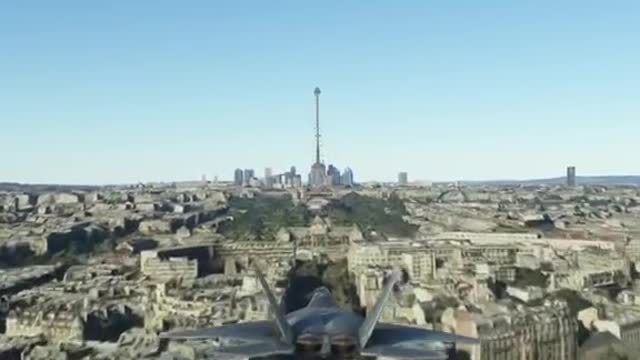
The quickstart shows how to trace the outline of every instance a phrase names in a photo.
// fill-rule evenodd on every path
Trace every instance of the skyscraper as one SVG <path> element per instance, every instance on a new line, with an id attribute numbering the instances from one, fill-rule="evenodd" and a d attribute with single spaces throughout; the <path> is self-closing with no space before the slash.
<path id="1" fill-rule="evenodd" d="M 566 176 L 567 186 L 568 186 L 572 187 L 576 185 L 576 170 L 574 166 L 571 166 L 567 167 L 567 178 Z"/>
<path id="2" fill-rule="evenodd" d="M 296 176 L 296 168 L 295 166 L 291 166 L 290 171 L 286 172 L 283 174 L 284 180 L 284 185 L 293 187 L 294 185 L 294 179 Z"/>
<path id="3" fill-rule="evenodd" d="M 244 180 L 243 184 L 248 185 L 255 176 L 254 170 L 252 169 L 245 169 L 244 172 Z"/>
<path id="4" fill-rule="evenodd" d="M 325 165 L 321 162 L 320 151 L 320 136 L 319 113 L 319 97 L 321 93 L 320 89 L 317 86 L 314 91 L 315 98 L 316 102 L 316 132 L 315 136 L 316 140 L 316 152 L 315 163 L 311 166 L 311 170 L 309 176 L 309 186 L 313 188 L 318 188 L 323 187 L 326 183 L 326 170 Z"/>
<path id="5" fill-rule="evenodd" d="M 268 188 L 272 187 L 273 182 L 272 168 L 267 167 L 264 172 L 264 186 Z"/>
<path id="6" fill-rule="evenodd" d="M 342 185 L 347 186 L 353 186 L 354 184 L 354 177 L 353 172 L 348 166 L 344 171 L 342 175 Z"/>
<path id="7" fill-rule="evenodd" d="M 342 181 L 340 171 L 339 169 L 332 165 L 329 165 L 327 172 L 327 175 L 329 179 L 332 186 L 336 186 L 341 184 Z"/>
<path id="8" fill-rule="evenodd" d="M 243 185 L 244 179 L 243 174 L 243 170 L 239 168 L 234 171 L 234 185 L 239 186 Z"/>
<path id="9" fill-rule="evenodd" d="M 408 173 L 406 172 L 400 172 L 398 175 L 398 185 L 403 186 L 409 185 L 408 184 Z"/>
<path id="10" fill-rule="evenodd" d="M 280 187 L 284 184 L 285 174 L 278 174 L 274 176 L 272 176 L 271 186 L 277 185 Z"/>

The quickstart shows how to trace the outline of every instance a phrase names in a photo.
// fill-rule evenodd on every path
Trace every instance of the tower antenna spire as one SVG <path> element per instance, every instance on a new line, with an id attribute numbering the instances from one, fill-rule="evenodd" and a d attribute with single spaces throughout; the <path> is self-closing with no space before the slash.
<path id="1" fill-rule="evenodd" d="M 320 144 L 320 136 L 319 105 L 319 97 L 321 93 L 319 87 L 315 87 L 314 92 L 316 103 L 316 124 L 315 133 L 316 147 L 315 162 L 311 167 L 311 171 L 309 175 L 309 183 L 310 187 L 316 189 L 321 188 L 326 185 L 327 181 L 327 174 L 325 166 L 321 161 Z"/>
<path id="2" fill-rule="evenodd" d="M 320 139 L 319 106 L 319 97 L 321 93 L 319 87 L 315 87 L 314 93 L 316 101 L 316 135 L 315 133 L 316 141 L 316 163 L 320 163 Z"/>

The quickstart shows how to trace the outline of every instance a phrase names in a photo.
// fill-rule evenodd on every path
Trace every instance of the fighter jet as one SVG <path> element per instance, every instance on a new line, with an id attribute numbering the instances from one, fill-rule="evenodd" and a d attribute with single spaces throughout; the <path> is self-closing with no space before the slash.
<path id="1" fill-rule="evenodd" d="M 249 358 L 279 355 L 291 355 L 297 358 L 352 358 L 356 356 L 377 357 L 389 357 L 399 359 L 447 359 L 442 344 L 461 343 L 478 343 L 477 339 L 415 327 L 378 323 L 382 310 L 394 292 L 394 288 L 402 279 L 401 273 L 394 272 L 388 279 L 373 308 L 363 317 L 357 314 L 340 308 L 327 288 L 321 287 L 314 291 L 308 304 L 304 308 L 285 314 L 277 302 L 262 273 L 256 267 L 256 274 L 269 303 L 272 320 L 225 325 L 218 327 L 203 329 L 175 331 L 160 334 L 163 339 L 190 340 L 223 339 L 242 341 L 243 344 L 224 347 L 214 350 L 218 354 Z"/>

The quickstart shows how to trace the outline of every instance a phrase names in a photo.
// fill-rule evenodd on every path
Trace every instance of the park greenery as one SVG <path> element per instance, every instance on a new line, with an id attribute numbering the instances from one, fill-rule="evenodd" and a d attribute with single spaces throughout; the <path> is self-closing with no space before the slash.
<path id="1" fill-rule="evenodd" d="M 327 215 L 334 225 L 358 225 L 361 230 L 366 234 L 374 232 L 387 236 L 404 237 L 409 237 L 415 234 L 417 227 L 404 221 L 403 217 L 407 212 L 403 202 L 397 196 L 393 195 L 387 199 L 382 199 L 364 196 L 355 193 L 351 193 L 338 200 L 334 201 L 324 210 L 326 217 Z"/>
<path id="2" fill-rule="evenodd" d="M 296 205 L 287 197 L 273 197 L 259 196 L 252 199 L 248 199 L 235 197 L 230 200 L 229 213 L 235 220 L 221 225 L 220 232 L 227 237 L 240 240 L 248 240 L 269 241 L 274 240 L 279 228 L 286 227 L 309 226 L 315 216 L 302 204 Z M 413 235 L 418 228 L 414 225 L 409 224 L 403 220 L 406 210 L 402 201 L 395 196 L 385 199 L 373 198 L 352 193 L 333 201 L 318 214 L 329 219 L 334 226 L 350 226 L 356 224 L 366 235 L 375 232 L 384 236 L 409 237 Z"/>
<path id="3" fill-rule="evenodd" d="M 309 215 L 304 207 L 300 205 L 294 205 L 290 198 L 258 197 L 254 199 L 249 199 L 235 197 L 230 199 L 230 214 L 234 219 L 233 221 L 223 224 L 220 229 L 221 233 L 230 238 L 242 240 L 274 240 L 278 230 L 282 227 L 307 226 L 310 220 Z"/>

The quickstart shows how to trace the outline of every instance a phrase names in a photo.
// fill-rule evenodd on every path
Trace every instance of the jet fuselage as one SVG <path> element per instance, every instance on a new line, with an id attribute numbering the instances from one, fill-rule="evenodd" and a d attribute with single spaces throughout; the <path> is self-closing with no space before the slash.
<path id="1" fill-rule="evenodd" d="M 358 331 L 364 321 L 363 317 L 351 312 L 341 309 L 335 302 L 328 290 L 321 288 L 315 292 L 307 307 L 287 314 L 286 319 L 296 336 L 295 341 L 298 352 L 326 357 L 332 354 L 337 355 L 348 355 L 357 352 L 360 346 L 358 342 Z"/>

